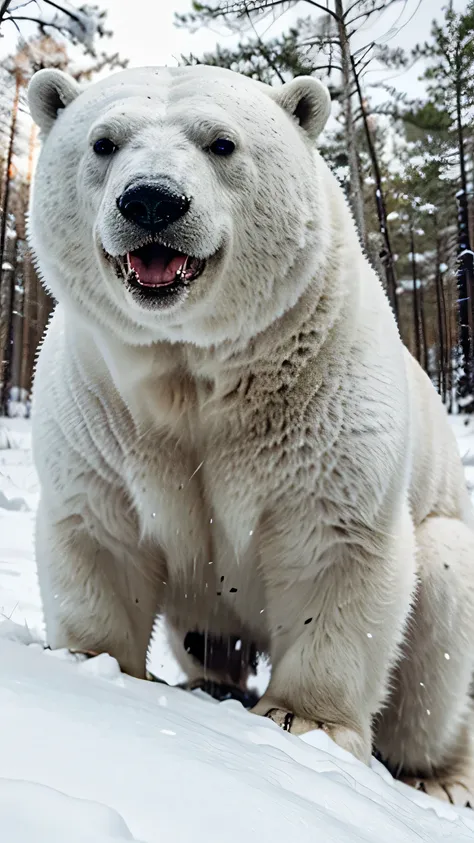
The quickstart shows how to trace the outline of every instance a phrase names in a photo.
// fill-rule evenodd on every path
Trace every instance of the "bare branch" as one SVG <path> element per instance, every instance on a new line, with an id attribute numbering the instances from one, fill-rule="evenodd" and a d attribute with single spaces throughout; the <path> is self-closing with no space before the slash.
<path id="1" fill-rule="evenodd" d="M 299 46 L 304 47 L 326 46 L 327 45 L 335 46 L 339 46 L 339 39 L 330 39 L 323 36 L 316 36 L 307 40 L 304 40 L 299 43 Z"/>
<path id="2" fill-rule="evenodd" d="M 390 6 L 397 2 L 406 2 L 406 0 L 388 0 L 388 2 L 382 2 L 377 6 L 371 9 L 367 9 L 366 11 L 359 14 L 354 17 L 346 22 L 346 26 L 351 26 L 357 21 L 364 18 L 366 19 L 370 17 L 378 12 L 382 12 L 387 10 Z M 359 5 L 356 2 L 355 6 Z"/>
<path id="3" fill-rule="evenodd" d="M 347 8 L 343 16 L 344 20 L 349 16 L 352 11 L 360 5 L 360 0 L 356 0 L 353 4 Z M 385 0 L 387 1 L 383 4 L 383 8 L 388 8 L 392 5 L 397 2 L 401 2 L 401 0 Z M 379 8 L 375 9 L 368 9 L 360 16 L 369 16 L 379 10 Z M 404 4 L 406 5 L 407 0 L 403 0 Z"/>
<path id="4" fill-rule="evenodd" d="M 268 51 L 263 42 L 254 25 L 252 19 L 251 21 L 250 13 L 246 10 L 247 17 L 254 33 L 261 50 L 262 54 L 275 74 L 282 84 L 284 84 L 285 80 L 282 74 L 277 66 L 272 61 Z"/>
<path id="5" fill-rule="evenodd" d="M 303 0 L 310 5 L 320 9 L 322 11 L 330 16 L 339 23 L 340 19 L 336 12 L 332 11 L 328 6 L 324 6 L 314 0 Z"/>
<path id="6" fill-rule="evenodd" d="M 10 14 L 5 18 L 5 22 L 9 21 L 15 24 L 15 25 L 18 30 L 17 21 L 28 21 L 34 23 L 36 23 L 43 33 L 46 28 L 50 28 L 54 29 L 64 35 L 66 28 L 65 26 L 61 26 L 52 21 L 45 21 L 38 18 L 27 16 L 11 16 Z"/>
<path id="7" fill-rule="evenodd" d="M 13 23 L 18 32 L 20 40 L 23 44 L 27 44 L 21 32 L 21 30 L 15 18 L 9 17 L 8 17 L 4 19 L 6 20 L 4 21 L 9 21 Z"/>
<path id="8" fill-rule="evenodd" d="M 3 20 L 10 4 L 13 0 L 3 0 L 3 1 L 0 6 L 0 25 Z"/>
<path id="9" fill-rule="evenodd" d="M 334 64 L 329 64 L 325 65 L 319 65 L 315 66 L 314 70 L 316 71 L 325 70 L 337 70 L 341 72 L 342 72 L 342 67 L 339 66 Z"/>
<path id="10" fill-rule="evenodd" d="M 227 15 L 248 15 L 254 12 L 262 11 L 279 6 L 284 4 L 288 0 L 270 0 L 270 2 L 263 0 L 259 3 L 253 4 L 252 8 L 249 8 L 246 2 L 238 2 L 238 0 L 233 5 L 228 5 L 224 8 L 219 8 L 215 9 L 215 17 L 223 17 Z M 320 10 L 334 19 L 339 22 L 339 16 L 331 9 L 315 0 L 303 0 L 309 5 Z"/>
<path id="11" fill-rule="evenodd" d="M 68 16 L 79 24 L 85 32 L 85 28 L 84 23 L 80 16 L 79 16 L 72 11 L 55 2 L 52 0 L 44 0 L 44 2 L 54 8 Z"/>
<path id="12" fill-rule="evenodd" d="M 369 52 L 374 48 L 375 42 L 372 42 L 367 46 L 360 49 L 352 53 L 352 59 L 354 71 L 364 60 Z"/>

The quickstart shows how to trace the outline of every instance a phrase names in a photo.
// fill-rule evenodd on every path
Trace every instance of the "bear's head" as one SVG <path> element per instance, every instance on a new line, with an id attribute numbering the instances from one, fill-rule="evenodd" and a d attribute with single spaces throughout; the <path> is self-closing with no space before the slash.
<path id="1" fill-rule="evenodd" d="M 197 66 L 178 68 L 150 68 L 127 70 L 83 88 L 59 70 L 42 70 L 33 77 L 29 90 L 30 112 L 42 131 L 42 149 L 37 168 L 30 212 L 29 234 L 42 276 L 55 297 L 74 313 L 119 335 L 125 341 L 139 345 L 164 339 L 191 342 L 201 346 L 248 338 L 263 329 L 294 304 L 315 275 L 328 231 L 321 165 L 314 144 L 328 117 L 330 106 L 327 89 L 315 78 L 301 77 L 275 89 L 221 68 Z"/>

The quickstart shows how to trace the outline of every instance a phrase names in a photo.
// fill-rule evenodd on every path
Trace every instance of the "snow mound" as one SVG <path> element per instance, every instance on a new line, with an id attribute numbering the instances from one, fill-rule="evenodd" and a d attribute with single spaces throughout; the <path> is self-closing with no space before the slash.
<path id="1" fill-rule="evenodd" d="M 70 843 L 112 843 L 112 841 L 130 841 L 134 839 L 123 820 L 118 813 L 101 805 L 86 801 L 72 798 L 51 788 L 29 782 L 0 779 L 0 813 L 2 832 L 9 843 L 62 843 L 66 840 Z"/>
<path id="2" fill-rule="evenodd" d="M 316 731 L 299 739 L 288 735 L 271 722 L 251 715 L 236 702 L 217 703 L 201 694 L 195 695 L 173 688 L 132 679 L 121 674 L 115 661 L 105 655 L 84 663 L 66 652 L 45 652 L 29 630 L 11 623 L 0 624 L 0 705 L 2 733 L 0 760 L 0 828 L 7 843 L 108 843 L 128 839 L 144 843 L 205 843 L 241 843 L 246 840 L 280 843 L 380 843 L 381 839 L 396 843 L 461 843 L 474 840 L 474 812 L 459 810 L 395 783 L 380 764 L 368 769 L 333 744 L 325 734 Z"/>
<path id="3" fill-rule="evenodd" d="M 27 503 L 23 497 L 14 497 L 8 498 L 0 489 L 0 508 L 7 510 L 14 511 L 27 511 L 30 509 Z"/>
<path id="4" fill-rule="evenodd" d="M 24 419 L 7 419 L 2 417 L 0 420 L 0 450 L 9 449 L 15 449 L 28 450 L 31 446 L 31 433 L 29 423 Z"/>

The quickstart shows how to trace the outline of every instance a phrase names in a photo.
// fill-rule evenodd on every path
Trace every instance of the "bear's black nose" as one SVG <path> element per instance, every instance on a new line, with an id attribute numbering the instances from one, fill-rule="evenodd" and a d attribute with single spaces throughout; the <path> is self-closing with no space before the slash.
<path id="1" fill-rule="evenodd" d="M 153 233 L 157 233 L 186 214 L 189 208 L 190 200 L 167 184 L 159 183 L 141 183 L 143 184 L 128 187 L 116 202 L 122 215 L 127 219 L 143 229 Z"/>

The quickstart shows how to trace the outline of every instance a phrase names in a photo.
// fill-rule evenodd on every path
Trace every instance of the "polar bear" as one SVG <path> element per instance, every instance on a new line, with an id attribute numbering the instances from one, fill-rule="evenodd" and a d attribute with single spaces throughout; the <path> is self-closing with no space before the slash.
<path id="1" fill-rule="evenodd" d="M 218 67 L 129 69 L 84 88 L 59 70 L 43 70 L 33 77 L 29 91 L 30 110 L 43 135 L 32 198 L 28 233 L 44 283 L 59 302 L 39 355 L 34 392 L 34 451 L 41 484 L 36 551 L 49 645 L 112 654 L 129 674 L 144 678 L 147 650 L 157 614 L 165 616 L 174 653 L 191 680 L 228 678 L 225 659 L 212 657 L 207 638 L 242 653 L 241 667 L 229 669 L 235 682 L 246 682 L 253 648 L 270 655 L 273 670 L 268 688 L 254 710 L 296 734 L 317 726 L 366 763 L 374 746 L 392 771 L 449 800 L 468 803 L 472 760 L 469 691 L 474 659 L 474 519 L 456 446 L 435 388 L 403 347 L 383 286 L 364 256 L 342 190 L 314 147 L 331 110 L 327 90 L 313 77 L 296 78 L 276 90 Z"/>

